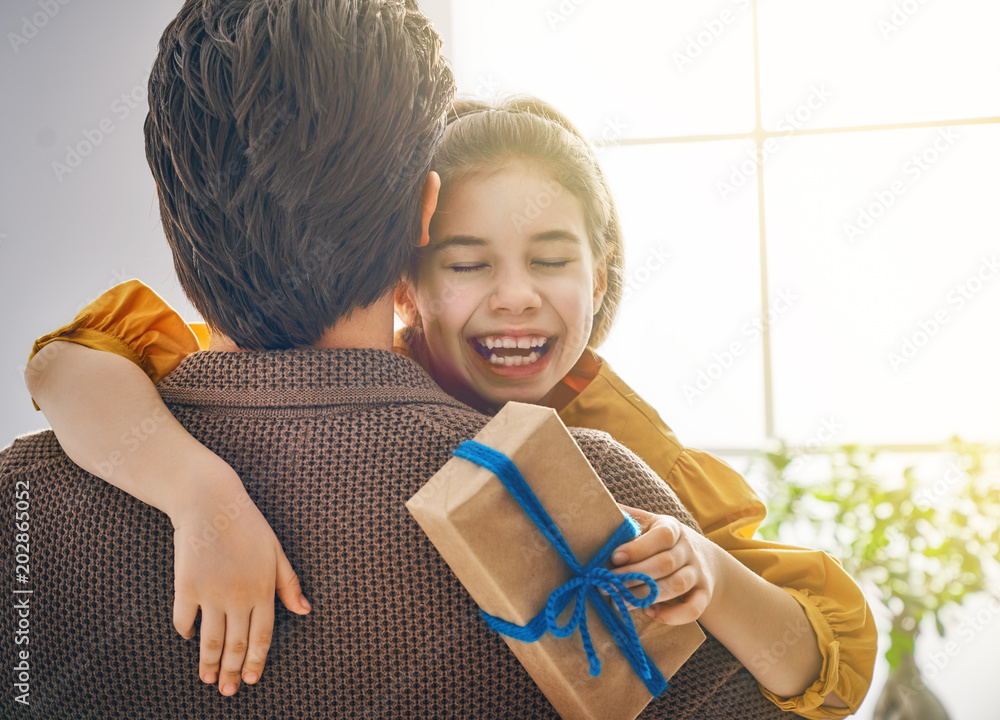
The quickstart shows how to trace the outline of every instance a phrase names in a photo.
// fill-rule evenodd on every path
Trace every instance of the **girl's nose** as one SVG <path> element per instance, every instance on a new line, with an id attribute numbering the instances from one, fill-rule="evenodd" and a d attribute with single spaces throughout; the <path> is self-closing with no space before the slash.
<path id="1" fill-rule="evenodd" d="M 531 277 L 523 273 L 507 273 L 498 278 L 490 299 L 490 310 L 518 314 L 539 308 L 541 303 L 540 296 Z"/>

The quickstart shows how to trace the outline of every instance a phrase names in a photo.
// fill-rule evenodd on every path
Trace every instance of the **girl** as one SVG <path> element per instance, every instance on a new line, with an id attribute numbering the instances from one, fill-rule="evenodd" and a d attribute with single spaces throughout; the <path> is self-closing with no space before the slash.
<path id="1" fill-rule="evenodd" d="M 614 557 L 618 572 L 645 572 L 658 581 L 660 595 L 648 614 L 670 624 L 698 620 L 753 672 L 765 694 L 780 707 L 810 718 L 844 717 L 859 707 L 870 682 L 876 649 L 873 619 L 861 592 L 836 562 L 824 554 L 752 538 L 766 511 L 739 474 L 711 455 L 682 447 L 668 427 L 594 352 L 608 333 L 622 291 L 623 255 L 618 219 L 606 181 L 588 144 L 566 118 L 538 100 L 523 99 L 492 106 L 476 102 L 458 103 L 433 166 L 442 187 L 428 243 L 420 249 L 411 274 L 396 290 L 397 312 L 407 325 L 396 337 L 396 350 L 417 360 L 450 394 L 488 413 L 510 400 L 553 406 L 567 425 L 605 430 L 644 459 L 674 490 L 706 533 L 698 536 L 671 519 L 633 510 L 645 533 L 621 547 Z M 86 469 L 169 513 L 179 535 L 219 512 L 204 496 L 184 497 L 184 489 L 226 486 L 239 499 L 240 481 L 225 463 L 201 446 L 168 413 L 149 382 L 123 380 L 115 358 L 79 346 L 122 354 L 156 382 L 209 340 L 201 327 L 192 329 L 147 288 L 133 280 L 111 290 L 85 309 L 71 325 L 39 340 L 34 350 L 53 344 L 29 364 L 29 388 L 45 410 L 67 454 Z M 230 695 L 240 677 L 249 684 L 258 680 L 268 643 L 247 635 L 247 616 L 272 600 L 275 590 L 288 609 L 303 613 L 310 609 L 272 531 L 254 507 L 242 502 L 246 517 L 208 547 L 188 548 L 177 541 L 175 627 L 191 638 L 198 608 L 222 612 L 237 633 L 202 641 L 200 676 Z M 144 407 L 143 418 L 156 417 L 141 442 L 125 444 L 130 431 L 123 409 L 110 418 L 93 410 L 108 393 L 129 398 L 128 408 Z"/>

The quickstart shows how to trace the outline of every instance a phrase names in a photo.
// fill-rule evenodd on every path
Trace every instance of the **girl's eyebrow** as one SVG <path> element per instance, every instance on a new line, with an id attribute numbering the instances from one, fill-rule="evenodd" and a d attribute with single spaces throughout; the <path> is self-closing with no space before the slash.
<path id="1" fill-rule="evenodd" d="M 567 230 L 552 230 L 537 234 L 531 238 L 532 242 L 567 242 L 579 245 L 581 241 L 577 235 Z"/>
<path id="2" fill-rule="evenodd" d="M 434 243 L 433 250 L 439 250 L 454 246 L 482 247 L 489 244 L 485 239 L 476 236 L 460 235 L 452 235 Z"/>
<path id="3" fill-rule="evenodd" d="M 433 243 L 432 248 L 436 250 L 442 250 L 451 247 L 459 246 L 466 247 L 484 247 L 490 244 L 487 240 L 478 236 L 462 235 L 452 235 Z M 575 234 L 566 230 L 551 230 L 536 234 L 531 237 L 531 242 L 566 242 L 578 245 L 582 244 L 580 238 Z"/>

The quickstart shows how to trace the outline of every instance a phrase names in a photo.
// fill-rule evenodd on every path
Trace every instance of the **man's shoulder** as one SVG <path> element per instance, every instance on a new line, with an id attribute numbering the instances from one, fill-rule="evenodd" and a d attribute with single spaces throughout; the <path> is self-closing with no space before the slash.
<path id="1" fill-rule="evenodd" d="M 606 432 L 592 429 L 573 427 L 568 430 L 595 471 L 617 502 L 661 514 L 672 515 L 694 529 L 699 529 L 697 524 L 669 486 L 637 455 Z"/>
<path id="2" fill-rule="evenodd" d="M 606 431 L 583 427 L 574 427 L 570 426 L 566 428 L 584 453 L 591 460 L 608 456 L 626 455 L 636 457 L 628 448 L 617 441 Z"/>
<path id="3" fill-rule="evenodd" d="M 17 437 L 12 444 L 0 451 L 0 475 L 21 474 L 31 473 L 37 469 L 68 461 L 52 430 L 44 430 Z"/>

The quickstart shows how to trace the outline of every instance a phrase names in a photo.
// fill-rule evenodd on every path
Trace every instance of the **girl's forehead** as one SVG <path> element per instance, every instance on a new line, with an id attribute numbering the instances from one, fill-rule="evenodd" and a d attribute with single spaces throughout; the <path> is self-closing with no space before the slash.
<path id="1" fill-rule="evenodd" d="M 517 158 L 485 162 L 477 167 L 471 167 L 456 175 L 454 180 L 444 182 L 441 190 L 442 198 L 458 190 L 473 190 L 488 186 L 494 186 L 502 182 L 520 181 L 511 185 L 512 189 L 519 184 L 559 184 L 561 188 L 565 189 L 558 181 L 556 173 L 539 161 L 528 158 Z"/>
<path id="2" fill-rule="evenodd" d="M 494 173 L 470 177 L 454 186 L 441 197 L 433 224 L 439 233 L 451 233 L 461 226 L 467 231 L 514 233 L 519 235 L 534 233 L 553 229 L 557 226 L 569 226 L 581 233 L 585 223 L 583 204 L 550 174 L 539 173 L 529 168 L 510 168 Z"/>

